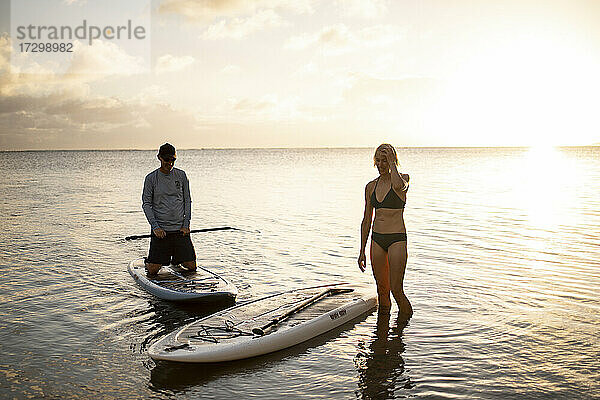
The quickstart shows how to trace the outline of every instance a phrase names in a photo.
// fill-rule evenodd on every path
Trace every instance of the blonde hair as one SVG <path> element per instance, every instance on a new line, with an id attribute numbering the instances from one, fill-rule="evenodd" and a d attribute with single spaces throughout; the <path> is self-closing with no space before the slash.
<path id="1" fill-rule="evenodd" d="M 397 153 L 395 149 L 391 144 L 384 143 L 380 145 L 379 145 L 376 150 L 373 157 L 374 162 L 374 166 L 376 165 L 375 161 L 375 157 L 377 153 L 377 152 L 386 147 L 389 146 L 392 150 L 394 157 L 395 164 L 398 166 L 399 165 L 398 160 Z"/>

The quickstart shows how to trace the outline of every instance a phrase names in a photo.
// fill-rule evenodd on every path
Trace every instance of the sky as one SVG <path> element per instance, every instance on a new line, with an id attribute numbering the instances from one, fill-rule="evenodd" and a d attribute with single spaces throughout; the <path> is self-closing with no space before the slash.
<path id="1" fill-rule="evenodd" d="M 0 0 L 0 150 L 53 149 L 154 149 L 167 140 L 181 148 L 314 147 L 374 147 L 383 141 L 400 147 L 425 146 L 531 146 L 600 144 L 600 73 L 600 1 L 483 0 L 149 0 L 151 25 L 147 68 L 118 44 L 101 40 L 63 59 L 61 68 L 12 52 L 25 61 L 20 65 L 11 60 L 11 1 Z M 39 7 L 31 7 L 32 17 L 55 23 L 71 9 L 89 6 L 86 0 L 51 0 L 37 0 Z M 106 15 L 129 17 L 131 10 L 114 3 L 106 8 Z"/>

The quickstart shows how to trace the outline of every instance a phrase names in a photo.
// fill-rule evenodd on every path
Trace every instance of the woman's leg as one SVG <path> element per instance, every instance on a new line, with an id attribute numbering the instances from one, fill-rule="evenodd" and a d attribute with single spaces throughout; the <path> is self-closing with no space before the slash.
<path id="1" fill-rule="evenodd" d="M 391 307 L 390 290 L 390 277 L 387 253 L 380 245 L 371 240 L 371 248 L 370 255 L 372 268 L 377 287 L 379 310 L 380 313 L 388 313 Z"/>
<path id="2" fill-rule="evenodd" d="M 407 241 L 400 241 L 392 244 L 388 250 L 388 254 L 390 277 L 390 285 L 392 293 L 399 307 L 399 316 L 409 320 L 413 313 L 412 305 L 404 293 L 403 284 L 408 255 L 407 250 Z"/>

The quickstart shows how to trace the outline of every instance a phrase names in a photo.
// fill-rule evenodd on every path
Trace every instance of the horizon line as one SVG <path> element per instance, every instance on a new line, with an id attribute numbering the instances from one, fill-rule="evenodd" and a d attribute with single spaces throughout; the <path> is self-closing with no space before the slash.
<path id="1" fill-rule="evenodd" d="M 393 146 L 397 149 L 522 149 L 536 147 L 571 148 L 600 147 L 600 143 L 595 143 L 584 145 L 568 145 L 546 146 L 528 145 L 478 146 Z M 257 150 L 313 150 L 360 149 L 372 149 L 378 146 L 348 146 L 344 147 L 336 146 L 323 146 L 321 147 L 187 147 L 177 148 L 177 150 Z M 56 149 L 0 149 L 0 153 L 17 152 L 42 152 L 61 151 L 65 152 L 106 151 L 154 151 L 158 149 L 154 148 L 126 148 L 104 149 L 85 148 L 73 149 L 58 148 Z"/>

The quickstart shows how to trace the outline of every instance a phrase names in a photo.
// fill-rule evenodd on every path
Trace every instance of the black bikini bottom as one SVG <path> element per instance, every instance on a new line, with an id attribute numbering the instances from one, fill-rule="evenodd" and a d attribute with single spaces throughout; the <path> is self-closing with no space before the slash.
<path id="1" fill-rule="evenodd" d="M 381 234 L 373 231 L 371 236 L 372 240 L 376 242 L 383 250 L 388 251 L 388 249 L 392 244 L 401 241 L 407 242 L 407 236 L 405 232 L 401 233 Z"/>

